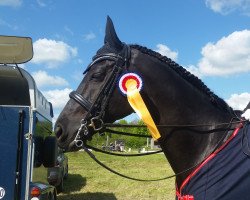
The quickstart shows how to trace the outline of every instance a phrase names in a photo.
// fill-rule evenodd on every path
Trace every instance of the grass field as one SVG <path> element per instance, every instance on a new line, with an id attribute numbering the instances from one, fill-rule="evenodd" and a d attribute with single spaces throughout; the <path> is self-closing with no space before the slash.
<path id="1" fill-rule="evenodd" d="M 69 160 L 69 174 L 68 178 L 64 183 L 64 192 L 59 195 L 58 199 L 61 200 L 135 200 L 170 200 L 175 199 L 174 179 L 170 179 L 156 182 L 141 182 L 125 179 L 111 173 L 97 164 L 84 152 L 79 152 L 67 153 Z M 164 155 L 160 154 L 148 156 L 128 158 L 104 155 L 99 153 L 94 152 L 97 158 L 113 169 L 130 176 L 145 179 L 159 178 L 174 174 L 173 173 Z"/>

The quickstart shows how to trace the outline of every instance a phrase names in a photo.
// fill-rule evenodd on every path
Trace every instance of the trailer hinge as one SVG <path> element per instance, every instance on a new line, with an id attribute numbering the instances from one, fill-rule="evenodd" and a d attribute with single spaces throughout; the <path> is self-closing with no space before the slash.
<path id="1" fill-rule="evenodd" d="M 31 140 L 32 138 L 32 134 L 30 133 L 26 133 L 24 136 L 26 140 Z"/>
<path id="2" fill-rule="evenodd" d="M 16 185 L 18 185 L 19 176 L 19 172 L 16 172 Z"/>

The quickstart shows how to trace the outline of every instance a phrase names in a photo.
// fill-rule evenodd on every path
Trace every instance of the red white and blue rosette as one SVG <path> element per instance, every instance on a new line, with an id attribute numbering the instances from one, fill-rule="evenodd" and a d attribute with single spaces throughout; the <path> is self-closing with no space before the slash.
<path id="1" fill-rule="evenodd" d="M 140 92 L 141 88 L 142 90 L 143 82 L 141 78 L 138 74 L 134 73 L 127 73 L 125 74 L 124 74 L 120 77 L 119 82 L 119 88 L 122 93 L 122 94 L 127 95 L 127 89 L 126 85 L 127 81 L 132 80 L 136 81 L 137 85 L 136 83 L 136 87 Z"/>

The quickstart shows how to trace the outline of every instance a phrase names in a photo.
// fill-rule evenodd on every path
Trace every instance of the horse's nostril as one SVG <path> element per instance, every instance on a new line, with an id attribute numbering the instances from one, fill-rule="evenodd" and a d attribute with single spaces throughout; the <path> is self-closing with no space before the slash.
<path id="1" fill-rule="evenodd" d="M 65 142 L 65 141 L 67 138 L 67 136 L 63 130 L 61 126 L 57 125 L 54 131 L 55 132 L 55 136 L 56 136 L 59 142 Z"/>
<path id="2" fill-rule="evenodd" d="M 55 134 L 58 139 L 62 134 L 63 132 L 62 133 L 62 128 L 59 126 L 57 126 L 55 130 Z"/>

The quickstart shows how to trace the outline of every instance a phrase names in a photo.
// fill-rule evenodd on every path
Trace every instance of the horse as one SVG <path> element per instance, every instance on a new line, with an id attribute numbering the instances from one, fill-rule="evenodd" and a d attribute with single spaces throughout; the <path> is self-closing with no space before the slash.
<path id="1" fill-rule="evenodd" d="M 84 72 L 85 76 L 76 90 L 70 93 L 70 99 L 60 114 L 55 124 L 55 132 L 59 146 L 67 151 L 78 151 L 85 142 L 91 139 L 94 134 L 102 129 L 103 123 L 112 123 L 134 112 L 125 95 L 121 93 L 118 82 L 123 74 L 132 73 L 139 75 L 143 83 L 140 93 L 161 135 L 157 140 L 161 147 L 176 176 L 176 199 L 180 200 L 193 199 L 221 200 L 248 199 L 250 195 L 249 185 L 250 181 L 250 164 L 248 142 L 249 122 L 239 118 L 225 101 L 214 93 L 197 77 L 169 58 L 145 47 L 135 44 L 129 45 L 121 41 L 118 37 L 111 19 L 107 17 L 104 45 L 98 50 L 92 61 Z"/>

